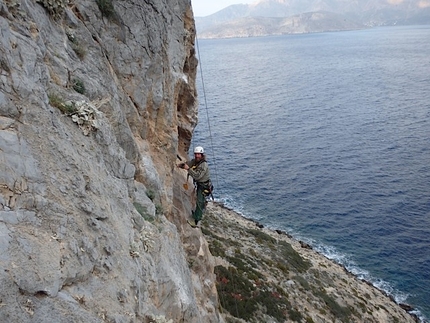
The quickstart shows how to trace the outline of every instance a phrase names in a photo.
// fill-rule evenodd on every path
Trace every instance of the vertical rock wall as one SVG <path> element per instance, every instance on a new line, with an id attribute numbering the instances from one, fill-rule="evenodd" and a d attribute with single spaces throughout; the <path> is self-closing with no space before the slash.
<path id="1" fill-rule="evenodd" d="M 194 54 L 194 21 L 189 0 L 0 0 L 0 286 L 0 322 L 192 322 L 220 322 L 212 265 L 204 241 L 183 225 L 190 208 L 190 193 L 179 189 L 185 177 L 173 167 L 178 152 L 184 157 L 197 119 L 195 80 L 197 61 Z"/>

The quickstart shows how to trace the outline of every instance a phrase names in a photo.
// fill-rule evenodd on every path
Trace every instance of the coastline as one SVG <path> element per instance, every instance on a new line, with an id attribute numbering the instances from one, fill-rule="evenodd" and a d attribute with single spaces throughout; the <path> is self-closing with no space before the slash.
<path id="1" fill-rule="evenodd" d="M 407 304 L 397 303 L 392 296 L 367 281 L 360 279 L 351 273 L 343 266 L 328 258 L 315 250 L 308 244 L 298 240 L 282 230 L 272 230 L 254 220 L 246 218 L 235 211 L 218 202 L 210 202 L 201 226 L 215 260 L 216 268 L 235 268 L 242 278 L 246 276 L 252 285 L 258 285 L 261 280 L 269 282 L 263 289 L 273 292 L 273 288 L 277 289 L 275 293 L 288 295 L 283 299 L 288 305 L 284 311 L 289 313 L 287 317 L 296 316 L 304 318 L 310 322 L 328 322 L 334 319 L 373 322 L 420 322 L 420 318 L 413 313 L 414 308 Z M 280 244 L 292 247 L 292 255 L 285 257 L 277 253 Z M 217 274 L 218 292 L 223 306 L 223 294 L 222 280 L 219 269 Z M 241 296 L 233 302 L 250 302 L 252 297 L 243 297 L 242 293 L 237 293 Z M 272 314 L 263 311 L 254 313 L 254 317 L 260 315 L 266 318 Z M 305 268 L 294 264 L 300 263 L 307 264 Z M 224 307 L 228 307 L 228 302 L 224 300 Z M 237 267 L 239 262 L 244 268 Z M 237 294 L 230 290 L 229 294 Z M 240 260 L 234 257 L 240 255 Z M 261 277 L 254 279 L 260 273 Z M 288 312 L 288 307 L 294 310 Z M 253 272 L 251 276 L 247 270 Z M 283 307 L 280 302 L 278 307 Z M 236 312 L 235 317 L 240 317 Z M 230 245 L 225 241 L 231 241 Z M 227 317 L 232 316 L 230 312 Z"/>

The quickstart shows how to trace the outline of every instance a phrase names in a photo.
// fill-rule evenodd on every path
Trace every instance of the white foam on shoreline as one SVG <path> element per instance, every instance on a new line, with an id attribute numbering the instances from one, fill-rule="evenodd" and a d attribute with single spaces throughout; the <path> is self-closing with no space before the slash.
<path id="1" fill-rule="evenodd" d="M 410 295 L 394 288 L 390 283 L 376 277 L 374 277 L 366 270 L 359 267 L 349 256 L 342 253 L 332 246 L 327 246 L 307 237 L 304 237 L 297 233 L 269 225 L 265 223 L 260 223 L 272 231 L 280 230 L 292 236 L 294 240 L 302 241 L 310 245 L 318 253 L 324 256 L 328 259 L 342 266 L 349 272 L 359 279 L 367 282 L 390 297 L 398 304 L 408 304 L 407 300 Z M 259 221 L 262 219 L 256 219 L 255 217 L 249 216 L 243 212 L 244 208 L 236 203 L 233 199 L 227 197 L 225 198 L 217 199 L 214 201 L 221 204 L 226 208 L 230 209 L 246 219 L 254 221 Z M 420 321 L 420 323 L 429 323 L 429 322 L 418 309 L 414 308 L 410 313 L 416 316 Z"/>

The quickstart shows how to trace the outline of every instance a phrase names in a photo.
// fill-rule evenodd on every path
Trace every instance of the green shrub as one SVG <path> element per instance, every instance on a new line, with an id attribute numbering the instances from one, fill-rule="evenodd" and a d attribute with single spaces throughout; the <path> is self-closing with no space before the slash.
<path id="1" fill-rule="evenodd" d="M 76 111 L 76 108 L 71 104 L 66 104 L 66 103 L 61 97 L 56 94 L 50 93 L 52 94 L 48 94 L 49 102 L 50 105 L 54 107 L 59 109 L 62 113 L 66 114 L 70 114 Z"/>
<path id="2" fill-rule="evenodd" d="M 252 297 L 255 288 L 252 283 L 241 275 L 238 275 L 236 270 L 231 267 L 228 269 L 222 266 L 215 266 L 215 273 L 217 277 L 217 288 L 220 295 L 221 306 L 234 316 L 246 320 L 250 320 L 257 308 L 257 304 Z"/>
<path id="3" fill-rule="evenodd" d="M 71 46 L 74 51 L 78 57 L 78 58 L 82 60 L 84 59 L 86 55 L 86 51 L 84 47 L 78 43 L 72 43 Z"/>
<path id="4" fill-rule="evenodd" d="M 281 270 L 281 272 L 283 272 L 286 276 L 289 272 L 289 268 L 288 265 L 284 264 L 286 263 L 281 262 L 277 262 L 276 265 L 277 268 Z"/>
<path id="5" fill-rule="evenodd" d="M 253 276 L 251 277 L 256 277 L 260 279 L 264 279 L 264 276 L 259 272 L 253 269 L 251 265 L 247 263 L 247 259 L 242 259 L 238 258 L 238 256 L 236 253 L 236 257 L 232 257 L 226 256 L 225 259 L 231 264 L 236 267 L 237 271 L 242 275 L 248 277 L 249 280 L 256 280 L 249 277 Z"/>
<path id="6" fill-rule="evenodd" d="M 202 233 L 207 237 L 211 239 L 210 241 L 215 240 L 216 240 L 223 243 L 225 247 L 225 248 L 232 247 L 237 246 L 235 247 L 240 247 L 242 246 L 241 243 L 235 240 L 228 238 L 227 239 L 217 235 L 213 233 L 209 230 L 204 228 L 202 228 Z"/>
<path id="7" fill-rule="evenodd" d="M 66 31 L 66 34 L 68 38 L 71 43 L 71 46 L 74 51 L 78 57 L 82 60 L 83 60 L 86 54 L 86 50 L 85 50 L 84 46 L 80 45 L 80 44 L 76 36 L 70 31 Z"/>
<path id="8" fill-rule="evenodd" d="M 305 260 L 294 250 L 290 244 L 284 241 L 279 241 L 278 246 L 277 246 L 280 250 L 283 259 L 288 262 L 289 265 L 295 268 L 299 272 L 306 272 L 311 266 L 311 265 L 310 261 L 306 260 Z"/>
<path id="9" fill-rule="evenodd" d="M 209 244 L 209 249 L 212 255 L 216 257 L 225 257 L 226 255 L 225 250 L 223 247 L 222 243 L 216 240 L 213 241 L 213 242 Z"/>
<path id="10" fill-rule="evenodd" d="M 155 207 L 156 214 L 159 215 L 163 214 L 164 212 L 162 205 L 159 204 L 158 203 Z"/>
<path id="11" fill-rule="evenodd" d="M 276 239 L 275 239 L 269 235 L 264 232 L 260 230 L 254 229 L 247 229 L 248 233 L 254 236 L 257 242 L 260 244 L 266 243 L 267 246 L 267 244 L 272 245 L 275 243 L 276 243 Z"/>
<path id="12" fill-rule="evenodd" d="M 146 192 L 147 197 L 152 201 L 154 201 L 155 197 L 155 192 L 153 190 L 149 189 Z"/>
<path id="13" fill-rule="evenodd" d="M 350 321 L 351 309 L 347 307 L 344 307 L 338 304 L 335 299 L 334 299 L 327 294 L 324 290 L 321 289 L 319 290 L 314 291 L 314 295 L 317 296 L 323 300 L 329 309 L 332 314 L 337 318 L 346 323 Z"/>
<path id="14" fill-rule="evenodd" d="M 250 281 L 242 271 L 232 267 L 226 268 L 222 266 L 215 266 L 215 272 L 217 279 L 217 288 L 220 298 L 221 306 L 232 315 L 238 318 L 248 321 L 257 320 L 256 316 L 263 311 L 265 314 L 274 318 L 280 322 L 284 322 L 286 318 L 287 309 L 291 307 L 285 292 L 277 286 L 273 286 L 262 281 L 259 281 L 258 284 Z"/>
<path id="15" fill-rule="evenodd" d="M 295 276 L 293 279 L 300 283 L 301 286 L 306 290 L 311 290 L 311 288 L 309 284 L 305 278 L 301 276 Z"/>
<path id="16" fill-rule="evenodd" d="M 107 18 L 114 18 L 116 13 L 115 14 L 115 9 L 113 5 L 112 0 L 96 0 L 97 5 L 103 16 L 104 16 Z"/>
<path id="17" fill-rule="evenodd" d="M 72 81 L 73 85 L 72 85 L 74 90 L 79 93 L 82 94 L 86 93 L 85 92 L 85 87 L 83 81 L 79 79 L 73 79 Z"/>
<path id="18" fill-rule="evenodd" d="M 228 317 L 226 318 L 225 319 L 226 323 L 241 323 L 244 321 L 235 318 L 233 317 Z"/>
<path id="19" fill-rule="evenodd" d="M 301 313 L 293 308 L 290 308 L 288 311 L 289 318 L 293 321 L 300 322 L 301 322 L 303 317 L 302 317 Z"/>
<path id="20" fill-rule="evenodd" d="M 307 317 L 306 319 L 306 323 L 315 323 L 311 317 Z"/>
<path id="21" fill-rule="evenodd" d="M 154 219 L 148 212 L 147 207 L 144 206 L 139 203 L 135 202 L 133 204 L 135 208 L 138 212 L 145 220 L 149 222 L 153 222 L 154 220 Z"/>

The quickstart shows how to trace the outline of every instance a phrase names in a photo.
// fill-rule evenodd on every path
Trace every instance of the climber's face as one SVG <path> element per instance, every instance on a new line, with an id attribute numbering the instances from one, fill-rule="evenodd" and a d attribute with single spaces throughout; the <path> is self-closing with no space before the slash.
<path id="1" fill-rule="evenodd" d="M 195 153 L 194 156 L 196 161 L 197 161 L 201 160 L 202 156 L 203 155 L 199 153 Z"/>

